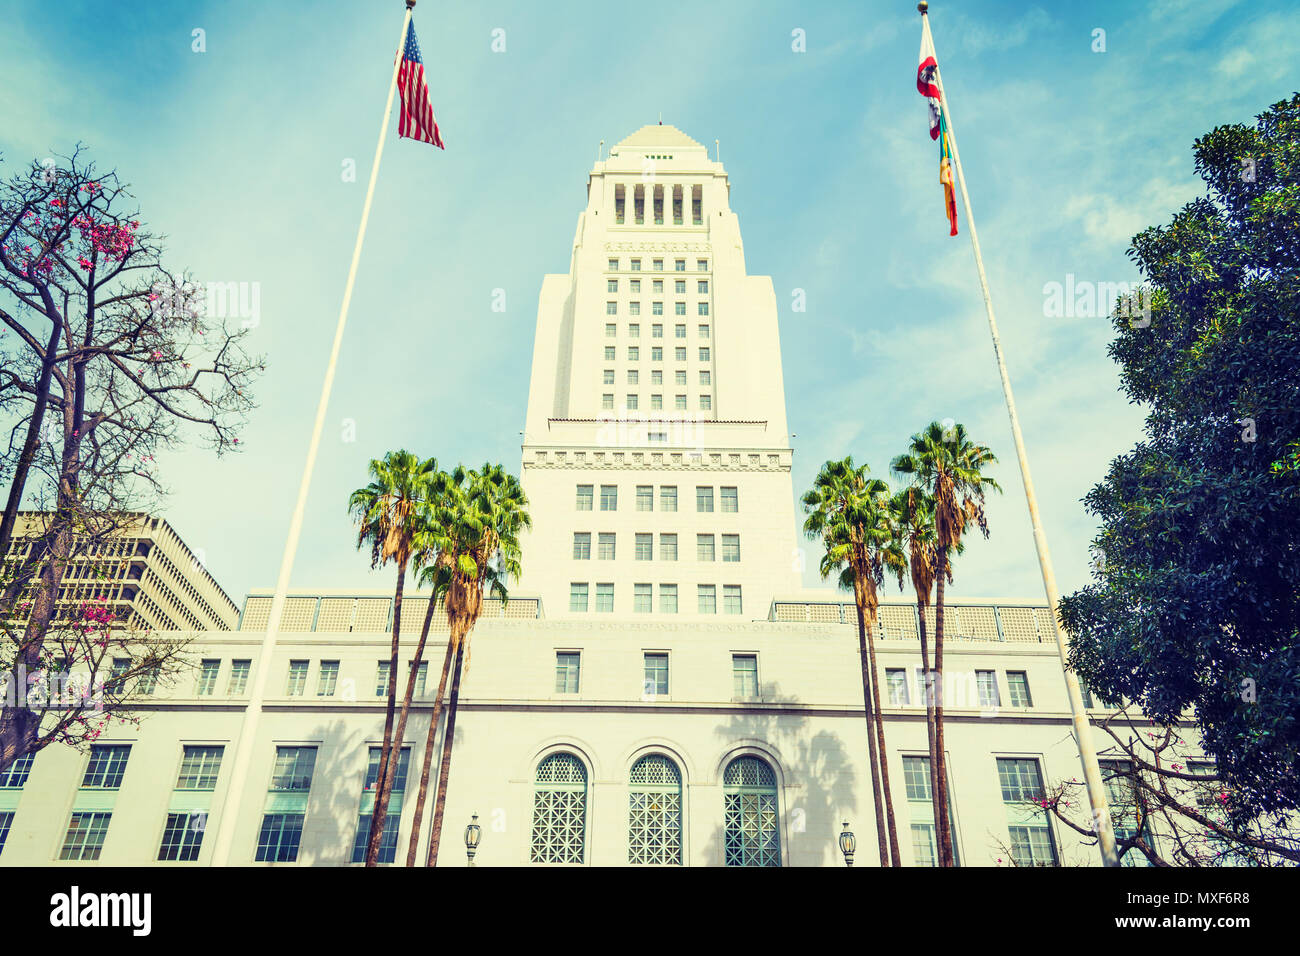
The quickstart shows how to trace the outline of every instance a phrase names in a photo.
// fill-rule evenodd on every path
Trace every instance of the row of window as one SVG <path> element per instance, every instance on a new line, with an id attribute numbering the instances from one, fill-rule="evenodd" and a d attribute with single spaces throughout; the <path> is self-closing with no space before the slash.
<path id="1" fill-rule="evenodd" d="M 759 698 L 758 667 L 757 654 L 732 654 L 733 698 L 743 700 L 752 700 Z M 643 659 L 642 692 L 644 697 L 669 696 L 669 654 L 665 652 L 645 652 Z M 569 650 L 556 652 L 555 692 L 563 694 L 579 694 L 581 685 L 581 650 Z"/>
<path id="2" fill-rule="evenodd" d="M 655 362 L 664 362 L 664 348 L 660 346 L 652 346 L 650 350 L 650 361 Z M 674 362 L 686 362 L 688 357 L 688 350 L 686 346 L 674 347 Z M 641 348 L 637 346 L 628 346 L 626 353 L 627 360 L 633 362 L 640 361 Z M 709 362 L 711 358 L 711 351 L 709 347 L 703 346 L 697 348 L 699 362 Z M 617 351 L 615 346 L 605 346 L 603 354 L 606 361 L 615 361 L 617 357 Z"/>
<path id="3" fill-rule="evenodd" d="M 581 614 L 590 610 L 600 613 L 613 613 L 615 586 L 612 582 L 596 582 L 594 606 L 590 602 L 591 585 L 587 582 L 571 582 L 569 611 Z M 634 583 L 633 588 L 633 613 L 649 613 L 653 611 L 655 586 L 651 583 Z M 658 585 L 658 613 L 677 613 L 679 609 L 678 584 L 662 583 Z M 701 614 L 718 614 L 717 585 L 701 584 L 697 586 L 697 612 Z M 724 614 L 743 614 L 741 585 L 722 585 Z"/>
<path id="4" fill-rule="evenodd" d="M 709 279 L 696 279 L 698 295 L 707 295 L 709 291 Z M 607 278 L 607 293 L 619 293 L 620 285 L 620 280 L 616 278 Z M 687 288 L 687 280 L 677 278 L 674 282 L 674 293 L 679 294 L 686 294 Z M 628 291 L 634 294 L 641 292 L 641 280 L 638 278 L 628 279 Z M 651 291 L 655 293 L 662 293 L 664 289 L 664 279 L 653 279 Z"/>
<path id="5" fill-rule="evenodd" d="M 618 300 L 606 300 L 606 316 L 615 316 L 619 314 Z M 664 316 L 664 301 L 654 300 L 651 304 L 651 316 Z M 674 316 L 687 316 L 687 303 L 683 301 L 674 301 Z M 641 316 L 641 301 L 633 300 L 628 303 L 628 315 Z M 697 315 L 703 317 L 710 315 L 709 302 L 700 300 L 697 304 Z M 610 323 L 606 325 L 606 337 L 615 337 L 614 324 Z M 708 338 L 708 325 L 700 325 L 701 335 Z M 634 326 L 636 332 L 630 332 L 632 337 L 639 337 L 639 326 Z M 662 338 L 662 326 L 655 326 L 660 331 L 652 337 Z M 616 285 L 616 280 L 610 280 L 611 287 Z M 617 288 L 612 288 L 608 291 L 615 292 Z"/>
<path id="6" fill-rule="evenodd" d="M 635 491 L 635 511 L 653 512 L 655 500 L 655 485 L 637 485 Z M 576 511 L 592 511 L 595 500 L 595 485 L 579 483 L 576 487 Z M 738 513 L 738 488 L 734 486 L 722 486 L 719 490 L 720 513 Z M 678 509 L 678 486 L 659 486 L 659 511 L 675 513 Z M 714 487 L 710 486 L 696 486 L 696 512 L 701 513 L 712 513 L 715 509 Z M 618 485 L 601 485 L 599 501 L 601 511 L 616 511 L 618 507 Z"/>
<path id="7" fill-rule="evenodd" d="M 720 559 L 725 563 L 735 563 L 740 561 L 740 536 L 736 534 L 696 534 L 696 560 L 703 562 L 713 562 L 720 557 L 716 539 L 721 538 Z M 639 561 L 649 561 L 655 558 L 654 534 L 638 532 L 634 534 L 634 558 Z M 599 560 L 615 560 L 617 536 L 615 532 L 602 532 L 597 534 L 595 557 Z M 591 532 L 574 532 L 572 556 L 574 560 L 589 560 L 593 557 Z M 678 561 L 678 535 L 674 533 L 659 533 L 659 560 Z"/>
<path id="8" fill-rule="evenodd" d="M 639 386 L 641 382 L 639 369 L 628 369 L 626 373 L 626 380 L 628 385 Z M 711 371 L 707 369 L 698 370 L 699 385 L 704 386 L 711 386 Z M 615 369 L 604 369 L 602 374 L 603 384 L 608 385 L 615 385 Z M 663 370 L 651 370 L 650 385 L 663 385 Z M 684 386 L 687 384 L 687 372 L 679 369 L 676 373 L 676 384 Z"/>
<path id="9" fill-rule="evenodd" d="M 650 271 L 661 272 L 665 271 L 664 266 L 665 260 L 660 258 L 651 259 L 652 267 Z M 631 258 L 629 264 L 629 271 L 638 272 L 642 271 L 642 258 Z M 614 272 L 621 271 L 620 265 L 621 259 L 611 257 L 608 261 L 608 271 Z M 703 272 L 708 272 L 708 259 L 696 259 L 696 271 Z M 686 271 L 686 259 L 675 259 L 673 271 L 680 272 Z"/>
<path id="10" fill-rule="evenodd" d="M 629 393 L 624 396 L 622 409 L 626 411 L 634 411 L 639 409 L 639 395 L 635 393 Z M 712 396 L 708 394 L 700 394 L 697 399 L 698 411 L 712 411 Z M 602 393 L 601 402 L 601 410 L 615 410 L 615 393 Z M 649 396 L 651 410 L 664 410 L 663 394 L 654 393 Z M 674 398 L 674 410 L 688 410 L 688 396 L 684 394 L 676 394 Z"/>
<path id="11" fill-rule="evenodd" d="M 960 700 L 945 701 L 946 706 L 977 706 L 983 709 L 1001 707 L 1003 703 L 995 670 L 975 670 L 975 701 Z M 893 706 L 906 706 L 914 702 L 909 693 L 909 685 L 906 668 L 886 668 L 885 677 L 889 704 Z M 1033 705 L 1026 671 L 1008 670 L 1006 676 L 1009 707 L 1027 708 Z M 915 667 L 915 703 L 924 705 L 928 699 L 923 669 Z M 936 686 L 932 696 L 937 698 L 942 695 L 943 689 Z"/>

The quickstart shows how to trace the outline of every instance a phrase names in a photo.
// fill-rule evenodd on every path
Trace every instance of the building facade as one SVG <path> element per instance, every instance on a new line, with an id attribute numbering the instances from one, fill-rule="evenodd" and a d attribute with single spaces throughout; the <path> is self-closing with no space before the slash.
<path id="1" fill-rule="evenodd" d="M 671 126 L 647 126 L 614 147 L 591 170 L 568 273 L 543 278 L 522 454 L 522 478 L 534 524 L 523 551 L 524 575 L 508 605 L 489 601 L 472 638 L 462 689 L 439 864 L 465 865 L 461 833 L 474 817 L 483 829 L 476 865 L 842 866 L 837 838 L 846 821 L 859 836 L 858 863 L 873 865 L 875 823 L 854 609 L 843 593 L 802 590 L 776 307 L 770 278 L 748 275 L 726 172 L 699 144 Z M 0 864 L 206 865 L 213 857 L 211 832 L 228 802 L 233 752 L 258 670 L 269 673 L 234 832 L 231 864 L 277 866 L 356 864 L 366 832 L 383 721 L 392 602 L 387 593 L 292 593 L 272 655 L 260 655 L 272 597 L 263 591 L 247 597 L 237 625 L 194 627 L 195 673 L 142 699 L 140 726 L 98 741 L 90 754 L 52 748 L 0 775 Z M 1095 849 L 1025 803 L 1053 782 L 1080 776 L 1048 610 L 1030 601 L 957 601 L 947 620 L 945 702 L 956 851 L 961 864 L 1096 862 Z M 889 603 L 881 611 L 878 661 L 886 721 L 886 760 L 905 864 L 930 865 L 936 859 L 915 607 Z M 445 622 L 438 616 L 417 686 L 386 835 L 385 859 L 404 859 L 434 690 L 446 643 Z M 402 609 L 405 663 L 429 599 L 409 592 Z"/>

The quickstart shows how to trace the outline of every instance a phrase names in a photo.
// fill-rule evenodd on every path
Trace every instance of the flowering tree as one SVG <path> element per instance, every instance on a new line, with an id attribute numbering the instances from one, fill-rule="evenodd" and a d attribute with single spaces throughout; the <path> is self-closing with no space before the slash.
<path id="1" fill-rule="evenodd" d="M 1114 742 L 1098 754 L 1107 790 L 1119 857 L 1124 865 L 1195 867 L 1230 865 L 1272 866 L 1300 864 L 1300 833 L 1285 813 L 1258 813 L 1219 773 L 1213 761 L 1197 755 L 1175 726 L 1138 728 L 1126 707 L 1108 716 L 1100 725 Z M 1083 784 L 1076 779 L 1051 786 L 1024 805 L 1052 814 L 1065 828 L 1096 841 Z M 1006 859 L 1014 864 L 1014 858 L 1008 849 Z"/>
<path id="2" fill-rule="evenodd" d="M 114 172 L 99 174 L 79 149 L 59 162 L 36 163 L 0 185 L 0 388 L 0 414 L 9 426 L 8 448 L 0 448 L 0 474 L 11 483 L 0 528 L 0 555 L 7 560 L 0 583 L 0 621 L 5 621 L 0 660 L 14 688 L 20 670 L 29 676 L 42 670 L 60 586 L 69 563 L 82 544 L 111 534 L 128 512 L 151 509 L 163 491 L 154 463 L 157 453 L 175 447 L 195 431 L 219 454 L 238 447 L 237 431 L 253 407 L 249 389 L 264 364 L 244 351 L 246 330 L 208 319 L 196 284 L 163 266 L 161 240 L 143 226 L 132 199 Z M 0 769 L 48 736 L 38 712 L 6 702 L 0 717 Z M 29 547 L 10 550 L 23 499 L 51 516 Z M 86 638 L 69 631 L 87 653 Z M 84 664 L 89 653 L 69 655 Z"/>

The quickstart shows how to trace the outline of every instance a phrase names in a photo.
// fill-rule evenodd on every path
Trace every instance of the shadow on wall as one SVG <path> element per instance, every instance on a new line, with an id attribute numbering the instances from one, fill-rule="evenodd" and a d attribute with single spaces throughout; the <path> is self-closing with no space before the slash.
<path id="1" fill-rule="evenodd" d="M 811 734 L 809 718 L 795 714 L 756 711 L 734 714 L 714 730 L 725 750 L 761 756 L 773 763 L 780 785 L 778 802 L 782 865 L 821 866 L 843 865 L 837 843 L 841 820 L 850 820 L 856 832 L 864 832 L 875 821 L 860 817 L 855 791 L 860 789 L 839 734 L 823 729 Z M 707 847 L 709 865 L 724 865 L 727 839 L 724 806 L 724 764 L 719 770 L 717 802 L 704 810 L 718 820 Z M 796 706 L 801 702 L 793 696 L 782 696 L 778 683 L 765 684 L 761 702 Z M 862 747 L 866 746 L 865 723 L 859 719 L 856 724 L 862 728 Z M 845 720 L 845 727 L 855 726 L 853 720 Z"/>
<path id="2" fill-rule="evenodd" d="M 319 740 L 298 865 L 314 866 L 341 866 L 351 863 L 362 788 L 368 760 L 368 743 L 364 728 L 350 728 L 342 719 L 316 725 L 303 736 L 303 740 Z"/>

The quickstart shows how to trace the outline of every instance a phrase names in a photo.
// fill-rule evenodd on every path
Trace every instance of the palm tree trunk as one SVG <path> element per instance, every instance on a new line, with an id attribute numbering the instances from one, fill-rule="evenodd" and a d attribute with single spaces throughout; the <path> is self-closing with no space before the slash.
<path id="1" fill-rule="evenodd" d="M 929 750 L 929 772 L 931 801 L 935 816 L 935 827 L 934 832 L 937 843 L 939 831 L 939 815 L 937 791 L 937 769 L 935 722 L 935 709 L 936 696 L 932 689 L 930 670 L 926 623 L 924 619 L 924 602 L 918 597 L 917 606 L 922 663 L 923 691 L 925 698 L 928 746 Z"/>
<path id="2" fill-rule="evenodd" d="M 406 569 L 406 561 L 399 561 L 397 585 L 395 590 L 390 663 L 388 679 L 385 721 L 377 781 L 386 780 L 392 756 L 393 740 L 392 735 L 396 705 L 397 671 L 399 654 L 401 607 Z M 375 815 L 372 815 L 365 865 L 369 867 L 377 865 L 377 859 L 382 832 L 375 829 Z"/>
<path id="3" fill-rule="evenodd" d="M 457 644 L 452 633 L 449 637 L 425 744 L 419 789 L 413 815 L 406 865 L 413 868 L 416 864 L 421 826 L 431 772 L 436 734 L 443 708 L 443 703 L 449 675 Z"/>
<path id="4" fill-rule="evenodd" d="M 367 854 L 367 862 L 373 857 L 377 861 L 391 796 L 392 787 L 401 758 L 401 743 L 404 739 L 415 685 L 427 640 L 436 601 L 436 595 L 430 599 L 419 639 L 411 663 L 401 709 L 393 736 L 397 743 L 389 752 L 394 754 L 388 762 L 386 773 L 378 777 L 378 788 L 372 810 L 372 822 Z"/>
<path id="5" fill-rule="evenodd" d="M 888 751 L 886 747 L 874 639 L 876 624 L 874 612 L 871 616 L 871 627 L 867 632 L 867 643 L 870 659 L 870 670 L 872 678 L 872 696 L 874 707 L 875 728 L 879 749 L 881 787 L 884 797 L 890 846 L 891 866 L 900 867 L 901 863 L 896 824 L 888 767 Z"/>
<path id="6" fill-rule="evenodd" d="M 855 601 L 857 608 L 861 667 L 868 743 L 869 759 L 881 867 L 890 867 L 890 858 L 885 814 L 882 804 L 877 748 L 878 742 L 872 726 L 872 689 L 870 657 L 867 646 L 865 618 L 861 604 Z"/>
<path id="7" fill-rule="evenodd" d="M 458 643 L 448 707 L 447 726 L 443 736 L 442 751 L 434 813 L 427 856 L 426 865 L 430 867 L 436 866 L 446 799 L 452 751 L 454 744 L 454 735 L 465 642 Z"/>
<path id="8" fill-rule="evenodd" d="M 946 566 L 946 547 L 940 542 L 936 581 L 935 676 L 937 691 L 935 703 L 935 745 L 934 764 L 936 779 L 935 799 L 941 866 L 950 867 L 954 865 L 945 753 L 943 710 L 943 649 L 944 627 L 944 601 Z"/>

